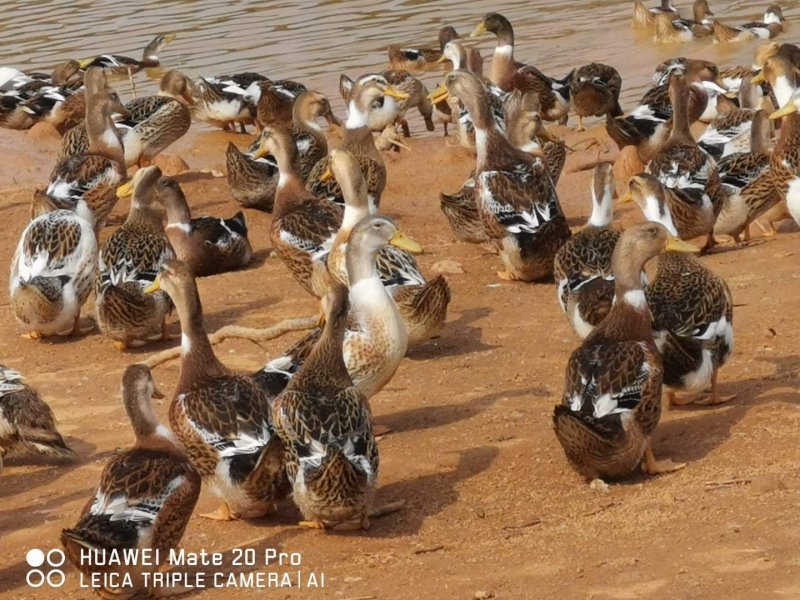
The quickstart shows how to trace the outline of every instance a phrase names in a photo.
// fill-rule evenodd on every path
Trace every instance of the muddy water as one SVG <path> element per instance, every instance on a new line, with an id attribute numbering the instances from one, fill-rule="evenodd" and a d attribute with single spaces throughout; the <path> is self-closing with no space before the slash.
<path id="1" fill-rule="evenodd" d="M 273 78 L 294 78 L 335 97 L 340 72 L 354 76 L 385 66 L 385 46 L 393 42 L 409 45 L 434 43 L 439 26 L 450 24 L 465 36 L 475 27 L 484 11 L 496 10 L 505 14 L 515 26 L 518 59 L 534 64 L 552 76 L 564 76 L 572 67 L 596 60 L 616 66 L 624 77 L 622 108 L 631 108 L 648 82 L 654 65 L 670 56 L 687 55 L 716 61 L 721 66 L 750 63 L 756 41 L 724 48 L 704 42 L 680 46 L 654 47 L 648 38 L 630 28 L 632 2 L 604 0 L 498 2 L 451 0 L 395 0 L 377 3 L 372 0 L 307 0 L 298 2 L 251 0 L 233 2 L 210 0 L 142 0 L 125 4 L 115 0 L 55 1 L 5 0 L 0 28 L 0 65 L 48 70 L 60 60 L 113 52 L 139 57 L 145 44 L 158 32 L 175 31 L 179 37 L 160 54 L 163 66 L 181 69 L 192 77 L 254 70 Z M 764 7 L 750 0 L 727 2 L 711 0 L 712 9 L 723 22 L 736 23 L 758 18 Z M 137 77 L 139 91 L 155 91 L 159 69 Z M 488 63 L 495 38 L 488 36 L 476 40 Z M 436 85 L 441 75 L 431 72 L 423 77 L 429 86 Z M 676 1 L 687 17 L 690 11 L 688 0 Z M 124 96 L 131 92 L 123 81 L 117 87 Z M 795 12 L 784 5 L 789 21 Z"/>

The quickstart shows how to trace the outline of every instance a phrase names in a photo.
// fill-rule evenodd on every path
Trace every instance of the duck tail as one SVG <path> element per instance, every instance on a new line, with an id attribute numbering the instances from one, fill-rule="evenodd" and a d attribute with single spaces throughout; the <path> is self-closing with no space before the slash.
<path id="1" fill-rule="evenodd" d="M 63 439 L 62 435 L 53 427 L 50 428 L 44 427 L 35 428 L 31 427 L 20 427 L 18 431 L 20 438 L 26 447 L 39 454 L 50 457 L 68 460 L 75 460 L 76 456 L 73 450 L 68 447 Z"/>

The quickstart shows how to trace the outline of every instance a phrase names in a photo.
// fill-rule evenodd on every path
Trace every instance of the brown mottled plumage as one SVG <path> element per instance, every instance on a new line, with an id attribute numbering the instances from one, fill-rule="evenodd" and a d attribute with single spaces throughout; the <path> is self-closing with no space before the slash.
<path id="1" fill-rule="evenodd" d="M 613 255 L 612 263 L 617 301 L 607 316 L 571 355 L 567 366 L 565 389 L 561 404 L 555 407 L 553 421 L 556 435 L 571 465 L 587 479 L 602 478 L 617 479 L 630 475 L 645 458 L 645 471 L 653 474 L 675 470 L 683 466 L 666 461 L 659 463 L 653 457 L 649 439 L 659 422 L 661 411 L 662 364 L 651 330 L 651 319 L 641 282 L 641 273 L 646 262 L 668 247 L 669 235 L 665 228 L 655 223 L 644 223 L 633 226 L 621 235 Z"/>
<path id="2" fill-rule="evenodd" d="M 437 333 L 444 324 L 450 299 L 450 291 L 446 280 L 441 275 L 429 281 L 425 280 L 411 252 L 419 252 L 423 248 L 403 237 L 381 249 L 378 255 L 377 264 L 380 276 L 389 294 L 396 303 L 407 329 L 410 342 L 425 341 Z M 339 183 L 345 199 L 345 209 L 342 222 L 327 260 L 328 269 L 332 276 L 345 285 L 349 284 L 345 260 L 347 242 L 354 226 L 371 213 L 367 198 L 366 185 L 355 158 L 344 150 L 336 149 L 331 151 L 330 162 L 332 173 Z"/>
<path id="3" fill-rule="evenodd" d="M 289 131 L 279 127 L 265 127 L 261 138 L 262 148 L 275 156 L 281 174 L 276 192 L 270 236 L 274 249 L 300 285 L 311 295 L 321 299 L 327 292 L 328 282 L 326 258 L 342 220 L 342 211 L 340 207 L 327 199 L 315 197 L 305 189 L 296 167 L 297 148 Z"/>
<path id="4" fill-rule="evenodd" d="M 24 378 L 17 372 L 0 364 L 0 473 L 3 468 L 3 457 L 9 454 L 36 454 L 55 458 L 72 460 L 76 457 L 73 452 L 66 444 L 57 429 L 52 410 L 41 398 L 36 390 L 25 383 Z"/>
<path id="5" fill-rule="evenodd" d="M 660 5 L 656 7 L 647 8 L 642 0 L 635 0 L 634 4 L 633 27 L 638 28 L 651 28 L 654 24 L 656 15 L 663 12 L 672 16 L 672 18 L 678 19 L 680 16 L 677 9 L 670 5 L 670 0 L 661 0 Z"/>
<path id="6" fill-rule="evenodd" d="M 240 211 L 231 218 L 227 219 L 206 216 L 193 219 L 186 199 L 177 181 L 173 178 L 162 177 L 154 182 L 157 199 L 165 206 L 167 213 L 166 235 L 178 259 L 186 263 L 192 271 L 195 277 L 207 276 L 234 270 L 247 265 L 252 257 L 252 248 L 247 237 L 247 224 L 245 214 Z"/>
<path id="7" fill-rule="evenodd" d="M 61 542 L 70 561 L 88 579 L 92 574 L 117 573 L 120 582 L 125 574 L 131 578 L 133 587 L 116 586 L 98 587 L 93 591 L 104 597 L 131 598 L 147 588 L 142 572 L 150 569 L 132 563 L 99 565 L 81 558 L 87 550 L 102 556 L 106 553 L 151 549 L 162 553 L 161 561 L 166 562 L 165 555 L 180 543 L 200 493 L 201 481 L 172 433 L 159 423 L 151 404 L 151 397 L 157 394 L 149 369 L 144 365 L 136 364 L 128 367 L 123 375 L 122 390 L 124 403 L 136 437 L 134 447 L 115 455 L 105 466 L 93 495 L 84 507 L 77 523 L 73 528 L 62 530 Z"/>
<path id="8" fill-rule="evenodd" d="M 714 43 L 726 43 L 746 41 L 754 39 L 772 39 L 784 31 L 784 19 L 781 7 L 777 4 L 771 4 L 765 12 L 762 21 L 749 22 L 739 26 L 729 26 L 714 20 L 713 27 Z"/>
<path id="9" fill-rule="evenodd" d="M 524 92 L 534 92 L 539 96 L 542 117 L 549 121 L 557 121 L 566 122 L 569 105 L 569 87 L 567 82 L 553 79 L 544 74 L 535 67 L 516 61 L 514 57 L 514 33 L 511 24 L 504 16 L 497 13 L 487 13 L 472 34 L 472 37 L 489 31 L 497 36 L 497 42 L 492 61 L 490 79 L 502 89 L 508 92 L 518 89 Z"/>
<path id="10" fill-rule="evenodd" d="M 619 72 L 613 67 L 598 63 L 592 63 L 576 68 L 570 80 L 570 102 L 573 110 L 579 117 L 579 130 L 583 130 L 583 117 L 590 116 L 602 116 L 609 114 L 613 117 L 621 116 L 623 112 L 619 104 L 619 98 L 622 82 Z"/>
<path id="11" fill-rule="evenodd" d="M 376 147 L 372 134 L 373 131 L 381 131 L 388 125 L 394 122 L 399 112 L 398 99 L 406 99 L 404 94 L 374 81 L 368 81 L 354 87 L 348 105 L 348 119 L 345 125 L 344 137 L 340 147 L 348 151 L 357 158 L 368 186 L 368 196 L 372 205 L 377 208 L 386 182 L 386 169 L 380 153 Z M 315 196 L 342 204 L 344 200 L 337 182 L 333 179 L 321 181 L 329 166 L 326 157 L 315 165 L 308 177 L 306 187 Z"/>
<path id="12" fill-rule="evenodd" d="M 425 47 L 411 48 L 404 48 L 397 44 L 389 45 L 387 49 L 388 60 L 393 70 L 425 71 L 437 68 L 443 53 L 444 48 L 447 43 L 459 37 L 455 29 L 451 26 L 443 26 L 439 31 L 438 37 L 439 49 Z"/>
<path id="13" fill-rule="evenodd" d="M 196 283 L 187 265 L 179 261 L 167 261 L 160 270 L 158 278 L 147 293 L 162 289 L 168 293 L 175 304 L 181 324 L 182 338 L 182 359 L 179 380 L 169 412 L 171 427 L 183 444 L 190 461 L 213 491 L 222 498 L 222 504 L 216 513 L 204 516 L 215 519 L 252 518 L 263 516 L 274 509 L 275 501 L 285 496 L 287 488 L 284 466 L 284 446 L 274 432 L 268 399 L 263 390 L 251 376 L 233 372 L 222 364 L 215 355 L 206 332 Z"/>
<path id="14" fill-rule="evenodd" d="M 367 398 L 354 384 L 347 370 L 343 356 L 343 345 L 348 317 L 348 290 L 344 285 L 337 283 L 332 286 L 331 305 L 324 330 L 307 359 L 276 400 L 273 409 L 275 427 L 287 450 L 286 471 L 293 488 L 293 500 L 300 509 L 305 520 L 302 525 L 323 529 L 366 529 L 369 525 L 368 515 L 377 481 L 379 460 L 377 445 L 372 431 L 370 410 Z"/>
<path id="15" fill-rule="evenodd" d="M 592 212 L 586 227 L 571 236 L 559 250 L 554 258 L 554 276 L 556 280 L 558 297 L 561 307 L 568 315 L 573 328 L 580 337 L 585 338 L 610 312 L 614 298 L 614 282 L 611 261 L 620 233 L 610 227 L 612 220 L 612 198 L 614 190 L 614 181 L 611 163 L 599 163 L 594 170 L 592 185 Z"/>
<path id="16" fill-rule="evenodd" d="M 154 200 L 154 184 L 161 175 L 159 167 L 147 167 L 137 171 L 133 179 L 134 190 L 129 214 L 124 224 L 114 232 L 100 252 L 98 275 L 96 285 L 96 321 L 102 333 L 116 342 L 119 349 L 143 345 L 151 339 L 166 339 L 166 318 L 172 307 L 167 294 L 163 292 L 153 295 L 143 293 L 151 285 L 161 265 L 166 261 L 174 258 L 175 254 L 167 238 L 159 214 L 155 212 L 151 205 Z"/>
<path id="17" fill-rule="evenodd" d="M 717 388 L 717 371 L 728 359 L 733 349 L 733 302 L 730 290 L 725 281 L 694 258 L 683 253 L 667 252 L 660 255 L 655 277 L 646 290 L 647 303 L 652 314 L 655 340 L 662 357 L 664 372 L 664 385 L 670 388 L 670 403 L 716 404 L 732 399 L 732 396 L 722 397 Z M 677 390 L 701 391 L 710 384 L 712 388 L 709 398 L 692 399 L 688 402 L 677 400 L 673 392 Z"/>
<path id="18" fill-rule="evenodd" d="M 274 126 L 279 125 L 286 127 L 292 127 L 293 107 L 298 97 L 308 90 L 304 84 L 289 80 L 281 80 L 279 81 L 262 81 L 257 84 L 258 94 L 258 99 L 256 103 L 256 125 L 258 130 L 268 125 Z"/>
<path id="19" fill-rule="evenodd" d="M 707 236 L 706 251 L 714 246 L 713 229 L 715 220 L 722 208 L 724 197 L 720 184 L 718 169 L 714 160 L 698 147 L 689 129 L 688 92 L 685 77 L 680 74 L 672 76 L 670 86 L 670 97 L 673 108 L 673 125 L 670 138 L 648 165 L 647 171 L 656 177 L 667 190 L 673 215 L 682 221 L 675 224 L 682 239 L 689 239 L 703 235 Z M 678 203 L 685 205 L 683 209 L 677 210 Z"/>
<path id="20" fill-rule="evenodd" d="M 487 243 L 490 239 L 484 227 L 477 204 L 475 192 L 476 181 L 473 172 L 459 191 L 451 195 L 440 193 L 440 208 L 447 219 L 449 226 L 459 240 L 474 243 Z"/>
<path id="21" fill-rule="evenodd" d="M 549 277 L 553 274 L 553 259 L 558 249 L 570 235 L 552 180 L 543 161 L 514 147 L 495 127 L 486 96 L 487 92 L 473 74 L 463 71 L 453 71 L 446 76 L 445 84 L 449 91 L 463 101 L 475 124 L 477 145 L 476 183 L 477 205 L 487 234 L 497 246 L 506 271 L 498 273 L 502 278 L 533 281 Z"/>
<path id="22" fill-rule="evenodd" d="M 227 181 L 233 198 L 245 207 L 271 212 L 273 208 L 278 176 L 278 167 L 271 157 L 252 158 L 259 153 L 260 139 L 256 139 L 246 153 L 240 152 L 233 143 L 229 143 L 226 152 Z M 293 104 L 292 133 L 298 153 L 297 160 L 300 175 L 305 182 L 313 166 L 327 155 L 327 139 L 316 121 L 321 116 L 331 125 L 341 126 L 339 119 L 333 114 L 328 99 L 321 93 L 314 91 L 308 91 L 301 94 Z"/>

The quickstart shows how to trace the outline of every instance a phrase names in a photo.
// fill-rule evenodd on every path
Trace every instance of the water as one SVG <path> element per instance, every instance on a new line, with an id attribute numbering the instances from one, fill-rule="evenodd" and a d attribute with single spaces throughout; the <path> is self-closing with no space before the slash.
<path id="1" fill-rule="evenodd" d="M 369 0 L 305 0 L 297 2 L 253 0 L 228 1 L 206 0 L 144 0 L 128 4 L 113 0 L 55 1 L 5 0 L 0 28 L 0 64 L 31 70 L 48 70 L 65 58 L 81 58 L 112 52 L 140 58 L 142 49 L 156 33 L 172 31 L 179 36 L 160 53 L 163 67 L 177 68 L 192 77 L 254 70 L 274 79 L 287 78 L 298 80 L 329 95 L 340 113 L 343 108 L 337 92 L 339 73 L 355 76 L 386 67 L 385 47 L 391 43 L 432 45 L 442 24 L 451 24 L 463 35 L 469 35 L 485 11 L 496 10 L 507 16 L 515 27 L 517 58 L 559 78 L 578 65 L 594 61 L 615 65 L 623 77 L 622 107 L 631 108 L 647 85 L 654 66 L 665 58 L 682 55 L 713 60 L 722 67 L 750 63 L 758 41 L 719 47 L 706 41 L 678 46 L 657 47 L 629 26 L 633 2 L 605 0 L 499 2 L 451 0 L 395 0 L 379 3 Z M 758 18 L 766 5 L 748 0 L 721 2 L 711 0 L 711 7 L 721 21 L 733 24 Z M 153 93 L 162 69 L 137 75 L 137 92 Z M 487 69 L 494 38 L 488 35 L 474 41 L 483 49 Z M 438 72 L 422 76 L 429 88 L 442 78 Z M 690 16 L 689 0 L 677 1 L 685 16 Z M 130 94 L 128 83 L 121 82 L 116 86 L 123 95 Z M 785 16 L 791 21 L 793 13 L 784 2 Z"/>

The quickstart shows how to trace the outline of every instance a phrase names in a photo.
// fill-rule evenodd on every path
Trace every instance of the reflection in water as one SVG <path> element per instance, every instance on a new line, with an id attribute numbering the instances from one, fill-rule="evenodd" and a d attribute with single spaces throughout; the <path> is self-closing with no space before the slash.
<path id="1" fill-rule="evenodd" d="M 631 2 L 616 0 L 584 0 L 504 2 L 441 0 L 394 0 L 378 3 L 368 0 L 312 0 L 265 2 L 261 0 L 241 0 L 235 3 L 219 0 L 139 0 L 134 11 L 121 10 L 119 0 L 87 0 L 65 3 L 55 0 L 5 0 L 0 28 L 0 65 L 47 70 L 64 58 L 82 58 L 109 51 L 140 58 L 143 46 L 158 32 L 175 31 L 179 37 L 161 53 L 163 66 L 182 69 L 191 77 L 256 70 L 272 78 L 294 78 L 329 95 L 341 111 L 337 90 L 339 73 L 355 76 L 385 66 L 385 48 L 389 43 L 432 44 L 443 24 L 451 24 L 465 35 L 474 28 L 484 11 L 497 10 L 508 16 L 515 28 L 518 59 L 538 65 L 544 72 L 560 77 L 577 65 L 595 61 L 616 65 L 623 77 L 622 107 L 627 110 L 640 96 L 655 65 L 666 57 L 682 55 L 711 59 L 723 66 L 751 63 L 756 42 L 720 47 L 707 42 L 680 46 L 654 47 L 646 37 L 630 29 Z M 720 20 L 733 23 L 758 17 L 762 8 L 746 0 L 711 3 Z M 491 35 L 478 39 L 487 61 L 494 43 Z M 154 81 L 136 86 L 139 91 L 154 92 L 158 88 Z M 439 75 L 431 72 L 423 77 L 430 88 L 437 82 Z M 676 2 L 686 15 L 690 14 L 690 0 Z M 123 81 L 117 86 L 124 95 L 130 93 Z M 160 70 L 150 70 L 146 75 L 157 78 Z"/>

